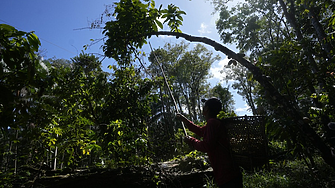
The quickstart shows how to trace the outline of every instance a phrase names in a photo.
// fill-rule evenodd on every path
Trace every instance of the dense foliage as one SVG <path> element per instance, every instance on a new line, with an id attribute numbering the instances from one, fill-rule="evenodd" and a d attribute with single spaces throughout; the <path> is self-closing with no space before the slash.
<path id="1" fill-rule="evenodd" d="M 173 88 L 173 93 L 177 102 L 179 111 L 182 113 L 187 113 L 191 120 L 199 122 L 199 121 L 203 120 L 201 116 L 201 99 L 210 97 L 209 87 L 207 80 L 209 77 L 209 71 L 212 64 L 219 59 L 219 56 L 213 56 L 213 53 L 207 50 L 204 46 L 199 44 L 195 46 L 193 50 L 187 51 L 189 45 L 184 43 L 174 45 L 168 44 L 165 45 L 164 49 L 158 49 L 150 54 L 149 60 L 151 61 L 149 68 L 155 75 L 161 75 L 160 63 L 163 70 L 169 78 L 170 84 Z M 162 94 L 169 95 L 165 88 Z M 186 109 L 182 108 L 186 105 Z"/>
<path id="2" fill-rule="evenodd" d="M 101 71 L 101 62 L 95 56 L 83 53 L 69 60 L 49 59 L 44 61 L 37 54 L 40 43 L 35 34 L 19 31 L 8 25 L 0 24 L 0 118 L 1 124 L 0 143 L 0 185 L 5 188 L 14 184 L 25 184 L 41 175 L 32 173 L 44 169 L 64 169 L 71 170 L 84 167 L 115 167 L 146 164 L 152 161 L 164 160 L 189 151 L 181 141 L 182 132 L 174 118 L 174 108 L 162 79 L 157 63 L 161 63 L 168 76 L 173 95 L 177 98 L 179 110 L 195 121 L 201 121 L 201 98 L 216 95 L 222 98 L 228 108 L 220 114 L 222 118 L 235 115 L 229 105 L 231 101 L 229 90 L 219 85 L 210 90 L 206 82 L 210 65 L 217 59 L 200 44 L 193 49 L 187 52 L 185 43 L 174 46 L 167 44 L 165 48 L 154 50 L 149 58 L 152 64 L 149 68 L 151 79 L 145 78 L 134 60 L 140 54 L 139 50 L 152 35 L 171 35 L 210 45 L 230 58 L 232 71 L 229 78 L 235 78 L 239 82 L 233 86 L 246 98 L 254 113 L 260 113 L 267 116 L 269 121 L 267 129 L 273 139 L 283 141 L 294 158 L 302 159 L 312 172 L 320 168 L 314 160 L 314 156 L 321 156 L 330 167 L 335 168 L 333 130 L 329 130 L 328 123 L 334 121 L 334 45 L 334 1 L 307 1 L 282 0 L 260 1 L 249 0 L 230 9 L 220 0 L 212 1 L 221 16 L 217 23 L 217 28 L 224 43 L 237 43 L 240 51 L 247 54 L 247 57 L 231 51 L 219 43 L 203 37 L 194 37 L 181 32 L 179 27 L 182 23 L 184 12 L 174 5 L 169 5 L 166 9 L 156 8 L 153 0 L 122 0 L 114 4 L 111 20 L 107 22 L 103 32 L 107 39 L 103 49 L 107 56 L 116 60 L 117 64 L 110 64 L 111 74 Z M 164 23 L 168 24 L 170 31 L 158 31 Z M 164 18 L 163 24 L 158 20 Z"/>
<path id="3" fill-rule="evenodd" d="M 147 121 L 151 111 L 149 105 L 152 100 L 151 90 L 153 85 L 151 80 L 142 78 L 135 67 L 113 66 L 113 71 L 110 75 L 101 70 L 101 62 L 95 56 L 82 53 L 70 60 L 49 59 L 44 61 L 36 55 L 39 45 L 39 41 L 35 34 L 22 32 L 8 25 L 1 25 L 1 86 L 2 90 L 1 105 L 1 185 L 6 187 L 10 186 L 12 182 L 21 183 L 27 182 L 27 178 L 34 178 L 38 175 L 32 174 L 32 170 L 37 171 L 44 169 L 67 169 L 72 170 L 76 168 L 94 166 L 119 166 L 131 164 L 135 165 L 147 163 L 149 155 L 147 133 Z"/>
<path id="4" fill-rule="evenodd" d="M 287 110 L 282 103 L 276 102 L 276 97 L 260 85 L 245 84 L 252 81 L 250 77 L 241 75 L 240 65 L 230 67 L 234 75 L 239 81 L 236 86 L 244 86 L 240 90 L 242 95 L 247 98 L 250 104 L 256 103 L 261 113 L 270 117 L 275 123 L 269 126 L 268 130 L 271 135 L 282 140 L 286 140 L 290 148 L 298 154 L 309 158 L 312 166 L 314 162 L 311 157 L 315 148 L 321 149 L 321 143 L 313 143 L 315 138 L 311 139 L 310 133 L 298 126 L 297 121 L 305 120 L 321 139 L 320 141 L 330 146 L 335 146 L 331 139 L 335 131 L 328 129 L 328 123 L 334 120 L 334 101 L 332 93 L 334 92 L 334 78 L 332 74 L 334 67 L 334 41 L 333 33 L 334 29 L 333 20 L 334 4 L 330 1 L 247 1 L 230 9 L 220 1 L 213 1 L 220 15 L 217 25 L 221 38 L 225 43 L 237 43 L 240 51 L 249 53 L 249 60 L 259 67 L 268 80 L 280 94 L 300 115 L 300 120 L 287 114 Z M 334 161 L 333 157 L 329 155 L 329 160 Z M 251 75 L 247 71 L 245 75 Z M 328 156 L 331 151 L 327 150 Z"/>
<path id="5" fill-rule="evenodd" d="M 190 149 L 182 141 L 182 135 L 176 120 L 171 101 L 167 96 L 166 90 L 159 73 L 152 70 L 152 79 L 146 78 L 134 62 L 114 64 L 109 66 L 110 73 L 104 72 L 101 68 L 101 61 L 93 55 L 82 53 L 70 60 L 60 59 L 49 59 L 45 60 L 37 55 L 40 43 L 36 35 L 32 33 L 21 32 L 8 25 L 0 25 L 1 33 L 1 80 L 0 86 L 3 90 L 1 98 L 1 140 L 1 151 L 0 166 L 1 186 L 8 187 L 15 185 L 29 186 L 46 170 L 65 170 L 70 172 L 79 168 L 111 168 L 150 164 L 153 161 L 165 160 L 180 154 L 188 153 Z M 217 57 L 213 58 L 211 53 L 202 46 L 198 46 L 193 50 L 181 53 L 186 55 L 181 61 L 185 62 L 190 56 L 200 66 L 196 72 L 203 72 L 202 79 L 192 77 L 197 74 L 190 74 L 184 75 L 183 79 L 193 79 L 193 85 L 202 84 L 202 90 L 197 89 L 198 97 L 202 96 L 207 88 L 205 79 L 211 64 Z M 176 67 L 165 67 L 172 85 L 179 84 L 174 77 L 179 74 L 169 74 L 176 71 Z M 193 103 L 199 112 L 200 99 L 196 99 L 198 103 Z M 176 53 L 174 49 L 167 49 L 165 53 Z M 177 67 L 178 70 L 190 71 L 186 67 Z M 183 91 L 174 90 L 174 94 L 178 96 Z M 189 91 L 191 87 L 185 84 L 184 88 Z M 167 66 L 172 61 L 164 61 Z M 201 62 L 207 62 L 205 68 Z M 178 66 L 183 65 L 180 61 Z"/>
<path id="6" fill-rule="evenodd" d="M 318 152 L 328 164 L 335 168 L 335 162 L 332 149 L 333 144 L 329 143 L 327 135 L 333 134 L 328 127 L 328 123 L 334 120 L 334 111 L 333 88 L 334 79 L 332 75 L 333 67 L 333 39 L 334 19 L 333 15 L 334 3 L 330 1 L 282 1 L 248 1 L 230 9 L 226 5 L 226 1 L 214 0 L 214 5 L 221 15 L 217 23 L 217 27 L 223 41 L 226 42 L 237 43 L 239 49 L 243 52 L 249 53 L 247 58 L 230 50 L 219 43 L 204 37 L 197 37 L 176 31 L 169 25 L 171 31 L 156 31 L 156 24 L 138 30 L 130 35 L 124 36 L 125 39 L 141 38 L 141 42 L 132 40 L 126 44 L 130 47 L 125 51 L 132 53 L 131 49 L 141 47 L 152 35 L 170 35 L 183 38 L 192 42 L 200 42 L 210 45 L 233 60 L 234 64 L 239 63 L 250 71 L 248 79 L 253 79 L 259 83 L 257 95 L 258 105 L 264 109 L 269 117 L 270 122 L 276 122 L 268 127 L 275 136 L 287 141 L 296 152 L 310 159 L 313 167 L 312 153 Z M 116 36 L 120 36 L 125 30 L 117 32 L 113 24 L 120 24 L 128 28 L 137 24 L 137 20 L 127 20 L 115 19 L 106 23 L 105 32 L 113 31 Z M 154 1 L 133 1 L 121 0 L 114 11 L 114 15 L 123 15 L 123 3 L 135 8 L 139 3 L 143 6 L 154 6 Z M 164 18 L 166 12 L 158 8 L 156 16 Z M 178 11 L 172 11 L 170 5 L 167 11 L 178 15 Z M 117 51 L 106 48 L 106 52 L 113 54 Z M 164 21 L 178 22 L 182 20 L 173 20 L 169 18 Z M 115 37 L 106 35 L 109 40 L 115 40 Z M 157 19 L 149 17 L 148 21 Z M 138 13 L 133 11 L 132 17 Z"/>

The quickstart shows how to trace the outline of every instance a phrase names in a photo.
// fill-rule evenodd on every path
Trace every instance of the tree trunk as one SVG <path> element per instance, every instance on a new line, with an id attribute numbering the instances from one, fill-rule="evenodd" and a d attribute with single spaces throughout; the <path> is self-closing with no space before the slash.
<path id="1" fill-rule="evenodd" d="M 254 103 L 253 99 L 251 95 L 251 91 L 249 92 L 248 92 L 246 97 L 249 105 L 252 111 L 253 115 L 257 115 L 257 110 Z"/>
<path id="2" fill-rule="evenodd" d="M 57 145 L 55 149 L 54 160 L 54 164 L 53 169 L 56 170 L 57 166 L 57 156 L 58 152 L 58 148 Z M 58 135 L 57 133 L 57 137 L 58 139 Z"/>
<path id="3" fill-rule="evenodd" d="M 311 23 L 313 26 L 316 34 L 321 45 L 326 52 L 329 59 L 332 59 L 331 51 L 332 49 L 331 45 L 328 41 L 327 43 L 326 37 L 327 37 L 323 28 L 319 22 L 315 13 L 313 9 L 314 9 L 313 7 L 309 7 L 305 2 L 304 4 L 304 8 L 307 10 L 309 10 L 308 13 L 309 18 L 311 19 Z"/>
<path id="4" fill-rule="evenodd" d="M 247 102 L 247 103 L 250 107 L 254 116 L 255 115 L 257 114 L 257 111 L 252 97 L 251 84 L 247 83 L 249 82 L 247 80 L 246 84 L 242 84 L 243 90 L 247 91 L 246 95 L 245 95 Z"/>
<path id="5" fill-rule="evenodd" d="M 179 97 L 176 97 L 176 101 L 178 105 L 180 113 L 183 114 L 184 113 L 183 110 L 181 102 Z"/>
<path id="6" fill-rule="evenodd" d="M 17 169 L 18 159 L 18 146 L 19 142 L 18 141 L 15 145 L 15 152 L 14 167 L 14 175 L 18 174 L 17 173 Z M 16 130 L 16 136 L 15 137 L 17 142 L 18 140 L 18 130 Z"/>
<path id="7" fill-rule="evenodd" d="M 288 11 L 286 5 L 283 0 L 279 0 L 279 2 L 284 12 L 284 14 L 286 18 L 295 31 L 296 35 L 298 40 L 303 44 L 304 40 L 301 30 L 296 20 L 295 15 L 295 11 L 294 2 L 290 1 L 291 5 L 290 10 L 291 8 L 291 12 Z M 311 68 L 313 74 L 319 74 L 319 69 L 311 53 L 312 49 L 311 49 L 306 45 L 302 45 L 302 47 L 306 55 Z M 321 88 L 324 88 L 325 84 L 323 78 L 319 77 L 317 79 Z"/>
<path id="8" fill-rule="evenodd" d="M 191 102 L 191 106 L 193 115 L 193 121 L 195 121 L 199 118 L 197 118 L 196 105 L 196 99 L 194 93 L 192 92 L 193 93 L 191 97 L 190 98 Z"/>

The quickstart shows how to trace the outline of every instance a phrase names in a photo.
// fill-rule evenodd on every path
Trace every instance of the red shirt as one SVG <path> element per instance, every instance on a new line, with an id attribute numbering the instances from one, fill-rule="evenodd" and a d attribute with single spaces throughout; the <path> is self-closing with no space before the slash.
<path id="1" fill-rule="evenodd" d="M 221 121 L 215 118 L 207 119 L 207 124 L 202 127 L 195 125 L 192 121 L 186 124 L 190 131 L 194 132 L 196 134 L 201 137 L 203 137 L 203 141 L 201 141 L 191 137 L 191 142 L 193 146 L 196 150 L 204 152 L 208 154 L 209 160 L 213 169 L 215 179 L 219 186 L 228 182 L 238 176 L 240 173 L 239 167 L 234 163 L 231 157 L 229 150 L 229 142 L 227 136 L 227 131 Z"/>

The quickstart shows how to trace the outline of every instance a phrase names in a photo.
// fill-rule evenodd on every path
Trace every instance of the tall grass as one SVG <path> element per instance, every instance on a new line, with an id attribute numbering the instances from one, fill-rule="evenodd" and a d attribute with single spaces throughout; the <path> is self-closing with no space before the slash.
<path id="1" fill-rule="evenodd" d="M 315 158 L 316 166 L 312 169 L 308 168 L 303 160 L 298 160 L 298 159 L 289 161 L 283 160 L 285 161 L 274 162 L 270 164 L 270 168 L 267 170 L 261 170 L 249 172 L 243 170 L 243 183 L 245 188 L 335 188 L 335 171 L 325 163 L 321 157 Z M 206 178 L 207 184 L 204 186 L 210 188 L 214 188 L 218 187 L 212 182 L 214 181 L 210 178 Z"/>

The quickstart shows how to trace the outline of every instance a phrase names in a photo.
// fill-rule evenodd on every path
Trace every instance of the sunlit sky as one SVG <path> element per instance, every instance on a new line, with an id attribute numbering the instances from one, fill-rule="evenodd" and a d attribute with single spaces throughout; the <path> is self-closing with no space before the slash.
<path id="1" fill-rule="evenodd" d="M 109 5 L 116 1 L 100 0 L 60 0 L 56 1 L 36 0 L 1 0 L 0 17 L 0 24 L 8 24 L 13 26 L 22 31 L 34 31 L 41 41 L 41 49 L 45 58 L 61 58 L 68 59 L 72 58 L 80 53 L 84 50 L 83 46 L 90 43 L 90 39 L 99 39 L 103 37 L 102 30 L 96 29 L 97 30 L 79 29 L 88 27 L 89 23 L 100 17 L 105 8 L 105 5 Z M 196 36 L 201 36 L 209 38 L 219 42 L 220 38 L 215 27 L 215 22 L 218 18 L 217 14 L 213 14 L 213 5 L 207 0 L 174 0 L 170 1 L 156 0 L 156 6 L 162 4 L 164 9 L 169 4 L 175 4 L 188 14 L 183 16 L 184 20 L 183 25 L 180 29 L 185 33 Z M 221 60 L 214 63 L 211 69 L 211 74 L 214 76 L 209 81 L 213 87 L 220 82 L 223 86 L 227 86 L 225 82 L 220 81 L 222 76 L 219 72 L 228 61 L 225 55 L 221 53 L 217 53 L 211 46 L 205 46 L 210 50 L 221 56 Z M 246 104 L 239 95 L 237 95 L 235 90 L 231 90 L 235 101 L 235 112 L 239 115 L 251 114 Z M 182 41 L 184 39 L 176 39 L 173 37 L 151 37 L 150 42 L 153 48 L 163 47 L 165 43 L 169 42 L 174 44 Z M 88 48 L 85 52 L 90 53 L 102 54 L 101 43 Z M 112 59 L 108 59 L 103 61 L 103 70 L 108 71 L 107 66 L 116 62 Z M 148 54 L 151 52 L 147 45 L 143 50 Z M 236 52 L 234 45 L 226 45 L 227 47 Z M 232 0 L 234 4 L 242 0 Z M 169 30 L 165 25 L 163 30 Z"/>

